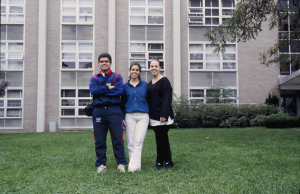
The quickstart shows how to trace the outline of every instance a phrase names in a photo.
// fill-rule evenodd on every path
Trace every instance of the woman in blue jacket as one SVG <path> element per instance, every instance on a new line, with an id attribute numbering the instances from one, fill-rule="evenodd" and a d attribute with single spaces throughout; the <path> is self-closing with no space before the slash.
<path id="1" fill-rule="evenodd" d="M 125 104 L 125 122 L 123 119 L 123 124 L 126 129 L 127 138 L 129 154 L 129 159 L 128 172 L 135 172 L 141 170 L 141 157 L 143 142 L 146 135 L 149 121 L 149 107 L 147 101 L 147 94 L 148 86 L 147 82 L 140 80 L 141 67 L 138 63 L 132 63 L 129 70 L 130 72 L 130 80 L 124 84 L 124 92 L 122 96 L 124 100 Z"/>

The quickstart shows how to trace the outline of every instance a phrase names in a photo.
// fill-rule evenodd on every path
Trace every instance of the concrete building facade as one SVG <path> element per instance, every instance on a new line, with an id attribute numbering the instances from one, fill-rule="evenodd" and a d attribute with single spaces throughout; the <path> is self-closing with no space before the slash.
<path id="1" fill-rule="evenodd" d="M 89 78 L 100 70 L 98 65 L 97 58 L 100 53 L 107 52 L 112 55 L 112 69 L 122 75 L 125 83 L 128 79 L 128 68 L 132 62 L 139 62 L 142 67 L 142 79 L 148 82 L 152 78 L 149 68 L 149 64 L 152 59 L 159 59 L 163 66 L 163 74 L 168 77 L 172 84 L 174 93 L 178 96 L 184 95 L 194 103 L 206 103 L 210 100 L 205 97 L 212 86 L 223 85 L 233 94 L 227 103 L 245 104 L 250 103 L 264 103 L 270 91 L 278 95 L 282 92 L 278 81 L 287 75 L 281 76 L 278 67 L 272 66 L 267 68 L 259 63 L 259 53 L 273 45 L 278 36 L 278 29 L 269 31 L 266 25 L 257 40 L 252 40 L 246 43 L 231 43 L 227 45 L 226 53 L 217 55 L 212 53 L 215 47 L 208 42 L 203 35 L 206 31 L 214 28 L 229 18 L 235 8 L 235 1 L 227 0 L 77 0 L 1 0 L 1 70 L 6 72 L 5 80 L 12 82 L 7 89 L 7 95 L 0 99 L 0 133 L 43 132 L 47 132 L 54 129 L 58 131 L 92 130 L 92 119 L 84 115 L 84 107 L 93 100 L 88 89 Z M 299 105 L 299 89 L 294 87 L 292 91 Z M 289 84 L 288 80 L 282 82 L 285 92 L 291 91 Z"/>

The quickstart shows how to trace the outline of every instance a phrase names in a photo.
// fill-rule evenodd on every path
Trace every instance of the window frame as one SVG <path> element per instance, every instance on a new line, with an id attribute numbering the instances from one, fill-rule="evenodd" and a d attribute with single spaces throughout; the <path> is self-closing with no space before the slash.
<path id="1" fill-rule="evenodd" d="M 92 5 L 80 5 L 79 2 L 81 0 L 75 0 L 76 2 L 76 4 L 74 5 L 63 5 L 63 1 L 61 0 L 61 15 L 60 20 L 61 18 L 61 24 L 73 24 L 71 25 L 78 24 L 93 24 L 94 22 L 95 4 L 95 0 L 93 0 L 93 1 Z M 80 13 L 80 8 L 92 8 L 92 13 Z M 64 8 L 75 8 L 75 13 L 64 13 Z M 64 17 L 75 17 L 75 20 L 70 22 L 66 21 L 64 21 Z M 82 17 L 85 17 L 86 21 L 88 17 L 91 17 L 92 19 L 88 21 L 84 22 L 81 22 L 80 18 Z"/>

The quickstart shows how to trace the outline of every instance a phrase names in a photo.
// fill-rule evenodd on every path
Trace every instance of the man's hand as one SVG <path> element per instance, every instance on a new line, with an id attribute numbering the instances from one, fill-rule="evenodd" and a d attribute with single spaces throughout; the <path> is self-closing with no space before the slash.
<path id="1" fill-rule="evenodd" d="M 126 129 L 126 123 L 124 119 L 123 122 L 123 129 Z"/>
<path id="2" fill-rule="evenodd" d="M 166 118 L 162 117 L 160 117 L 160 122 L 165 122 L 166 120 Z"/>
<path id="3" fill-rule="evenodd" d="M 113 86 L 108 86 L 109 90 L 115 87 Z"/>

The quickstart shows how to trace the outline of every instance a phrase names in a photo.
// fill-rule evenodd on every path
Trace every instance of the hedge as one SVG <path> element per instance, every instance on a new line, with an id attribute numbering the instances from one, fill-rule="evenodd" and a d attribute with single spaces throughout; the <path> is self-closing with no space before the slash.
<path id="1" fill-rule="evenodd" d="M 180 99 L 182 101 L 177 101 L 173 103 L 173 107 L 175 115 L 174 124 L 177 128 L 218 128 L 243 127 L 260 126 L 264 126 L 270 128 L 300 127 L 300 116 L 289 116 L 282 108 L 272 105 L 261 104 L 255 105 L 244 105 L 238 106 L 230 104 L 212 104 L 190 105 L 186 103 L 188 101 Z"/>

